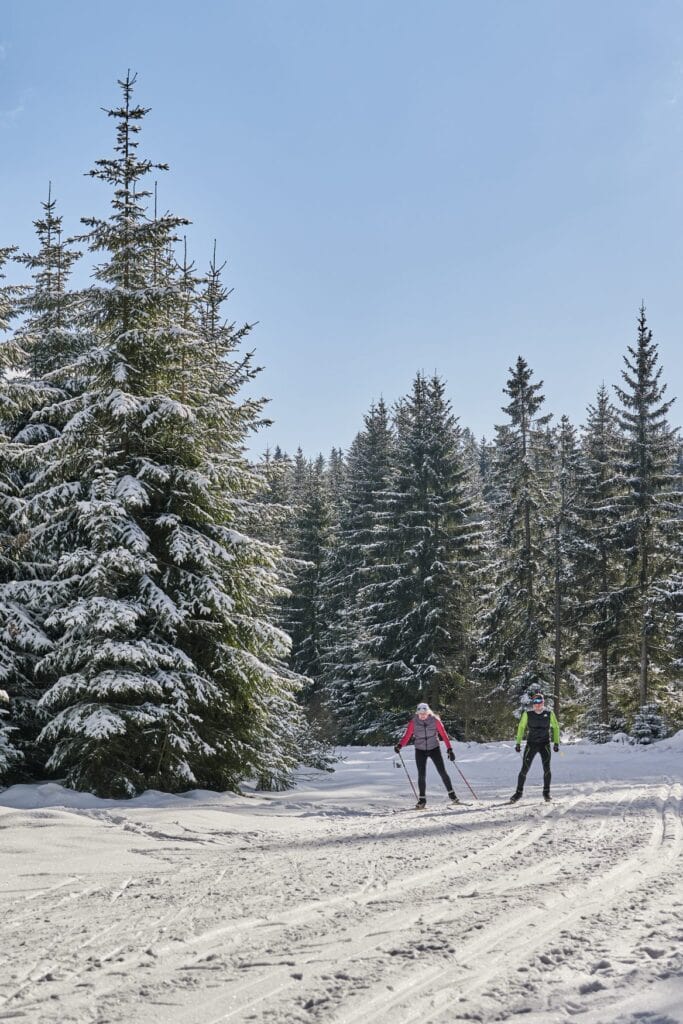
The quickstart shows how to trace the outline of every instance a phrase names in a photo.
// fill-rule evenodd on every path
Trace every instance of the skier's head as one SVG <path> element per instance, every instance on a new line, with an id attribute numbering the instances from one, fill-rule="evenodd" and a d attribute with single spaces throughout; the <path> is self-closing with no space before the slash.
<path id="1" fill-rule="evenodd" d="M 420 702 L 417 706 L 416 712 L 418 716 L 425 717 L 432 713 L 429 705 L 425 702 Z"/>
<path id="2" fill-rule="evenodd" d="M 532 709 L 536 711 L 542 711 L 545 703 L 543 694 L 537 693 L 532 696 L 531 701 Z"/>

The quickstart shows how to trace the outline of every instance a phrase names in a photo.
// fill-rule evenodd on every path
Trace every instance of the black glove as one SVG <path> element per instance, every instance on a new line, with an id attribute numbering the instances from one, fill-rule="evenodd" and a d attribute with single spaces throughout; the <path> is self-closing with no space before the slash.
<path id="1" fill-rule="evenodd" d="M 521 746 L 518 742 L 515 746 L 515 751 L 517 752 L 521 752 Z"/>
<path id="2" fill-rule="evenodd" d="M 447 751 L 447 753 L 448 759 L 451 761 L 455 761 L 455 755 L 453 750 L 452 748 Z"/>
<path id="3" fill-rule="evenodd" d="M 558 743 L 554 743 L 553 745 L 553 749 L 555 753 L 559 752 L 559 745 Z"/>
<path id="4" fill-rule="evenodd" d="M 401 747 L 400 743 L 396 743 L 394 747 L 394 752 L 397 754 L 399 754 L 401 749 Z"/>

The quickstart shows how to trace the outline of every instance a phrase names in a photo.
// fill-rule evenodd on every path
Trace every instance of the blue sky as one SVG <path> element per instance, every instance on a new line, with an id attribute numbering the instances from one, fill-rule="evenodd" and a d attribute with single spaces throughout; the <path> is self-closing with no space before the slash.
<path id="1" fill-rule="evenodd" d="M 314 453 L 349 445 L 373 399 L 392 401 L 407 391 L 416 370 L 441 373 L 460 423 L 488 437 L 501 414 L 508 368 L 521 353 L 544 381 L 548 410 L 580 422 L 601 381 L 617 383 L 626 346 L 634 340 L 638 305 L 645 301 L 671 394 L 680 396 L 671 417 L 680 424 L 683 387 L 683 6 L 680 0 L 476 0 L 333 0 L 199 0 L 192 4 L 152 0 L 128 8 L 78 0 L 2 0 L 0 37 L 0 244 L 33 245 L 32 223 L 51 179 L 67 231 L 77 231 L 79 217 L 102 211 L 108 198 L 104 186 L 83 176 L 94 160 L 111 153 L 113 124 L 99 109 L 118 103 L 117 81 L 130 68 L 138 73 L 137 100 L 151 109 L 141 143 L 145 154 L 172 167 L 159 181 L 161 207 L 190 218 L 189 247 L 198 266 L 206 265 L 216 237 L 219 257 L 227 261 L 231 319 L 259 321 L 252 338 L 275 425 L 257 442 Z"/>

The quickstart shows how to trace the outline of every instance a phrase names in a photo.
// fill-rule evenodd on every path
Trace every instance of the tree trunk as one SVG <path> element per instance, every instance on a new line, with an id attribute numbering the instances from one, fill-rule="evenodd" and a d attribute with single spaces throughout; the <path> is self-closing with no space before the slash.
<path id="1" fill-rule="evenodd" d="M 645 634 L 645 623 L 643 622 L 641 638 L 640 657 L 640 677 L 639 681 L 640 705 L 642 706 L 648 703 L 648 653 L 647 638 Z"/>

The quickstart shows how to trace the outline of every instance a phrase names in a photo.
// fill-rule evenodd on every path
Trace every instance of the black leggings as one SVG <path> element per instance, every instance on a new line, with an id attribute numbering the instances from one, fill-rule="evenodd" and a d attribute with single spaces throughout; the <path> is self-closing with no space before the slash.
<path id="1" fill-rule="evenodd" d="M 431 758 L 448 792 L 452 792 L 453 788 L 451 780 L 446 770 L 443 759 L 440 747 L 436 747 L 428 750 L 415 749 L 415 756 L 418 775 L 418 786 L 420 798 L 425 798 L 426 792 L 426 773 L 427 761 Z"/>
<path id="2" fill-rule="evenodd" d="M 541 756 L 543 768 L 543 794 L 549 794 L 551 778 L 550 762 L 551 764 L 550 743 L 538 744 L 534 744 L 527 742 L 524 751 L 521 770 L 518 777 L 517 788 L 517 793 L 522 793 L 527 774 L 534 758 L 538 752 Z"/>

